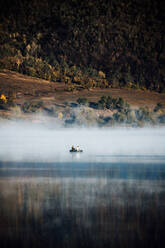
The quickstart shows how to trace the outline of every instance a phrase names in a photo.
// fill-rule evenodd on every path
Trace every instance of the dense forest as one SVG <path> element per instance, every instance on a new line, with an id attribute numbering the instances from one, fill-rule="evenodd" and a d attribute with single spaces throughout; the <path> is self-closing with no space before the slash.
<path id="1" fill-rule="evenodd" d="M 47 79 L 52 81 L 65 82 L 69 90 L 74 90 L 78 85 L 84 88 L 101 87 L 118 87 L 137 88 L 153 90 L 160 92 L 165 92 L 165 35 L 164 30 L 165 16 L 164 1 L 146 0 L 65 0 L 17 0 L 13 1 L 7 0 L 3 0 L 1 4 L 0 13 L 0 68 L 5 68 L 13 70 L 29 75 Z"/>

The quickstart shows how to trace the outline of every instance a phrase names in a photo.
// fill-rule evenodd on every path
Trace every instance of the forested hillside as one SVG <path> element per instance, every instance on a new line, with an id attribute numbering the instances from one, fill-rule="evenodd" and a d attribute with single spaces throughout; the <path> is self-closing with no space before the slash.
<path id="1" fill-rule="evenodd" d="M 89 89 L 93 87 L 116 87 L 139 88 L 154 90 L 161 92 L 165 92 L 165 37 L 164 30 L 165 16 L 164 1 L 146 0 L 113 0 L 109 1 L 103 0 L 67 0 L 63 1 L 45 0 L 17 0 L 12 2 L 9 0 L 3 0 L 0 10 L 0 68 L 5 68 L 18 71 L 22 73 L 54 81 L 65 82 L 70 92 L 78 86 Z"/>

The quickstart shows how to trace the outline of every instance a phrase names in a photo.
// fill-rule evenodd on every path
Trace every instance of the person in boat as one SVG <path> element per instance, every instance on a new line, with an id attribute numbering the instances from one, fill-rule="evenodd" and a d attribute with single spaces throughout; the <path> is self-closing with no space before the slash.
<path id="1" fill-rule="evenodd" d="M 76 150 L 79 152 L 80 150 L 80 148 L 77 144 Z"/>
<path id="2" fill-rule="evenodd" d="M 72 146 L 71 150 L 74 151 L 76 150 L 73 145 Z"/>

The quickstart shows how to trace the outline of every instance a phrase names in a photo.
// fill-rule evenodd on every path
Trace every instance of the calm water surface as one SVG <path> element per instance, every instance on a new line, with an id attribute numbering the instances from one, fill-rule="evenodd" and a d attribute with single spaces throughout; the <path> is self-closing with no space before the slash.
<path id="1" fill-rule="evenodd" d="M 161 245 L 165 240 L 165 157 L 161 156 L 101 156 L 97 155 L 93 160 L 83 162 L 80 158 L 73 157 L 73 161 L 62 163 L 0 162 L 0 247 L 57 247 L 61 248 L 66 247 L 88 247 L 92 248 L 115 247 L 123 247 L 127 248 L 131 247 L 162 247 Z"/>

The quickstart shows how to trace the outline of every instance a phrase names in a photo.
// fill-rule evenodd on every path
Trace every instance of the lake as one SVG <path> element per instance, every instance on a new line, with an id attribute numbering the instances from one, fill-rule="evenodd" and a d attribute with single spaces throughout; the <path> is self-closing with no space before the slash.
<path id="1" fill-rule="evenodd" d="M 161 155 L 143 155 L 139 156 L 127 155 L 94 155 L 88 161 L 83 159 L 80 154 L 72 155 L 69 161 L 45 162 L 0 161 L 0 248 L 17 247 L 54 247 L 62 248 L 67 247 L 88 247 L 92 248 L 115 247 L 123 248 L 142 247 L 162 247 L 161 244 L 165 242 L 165 156 Z"/>

